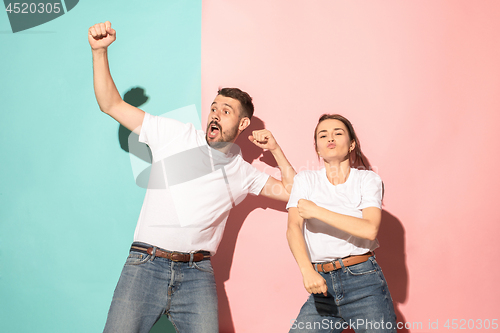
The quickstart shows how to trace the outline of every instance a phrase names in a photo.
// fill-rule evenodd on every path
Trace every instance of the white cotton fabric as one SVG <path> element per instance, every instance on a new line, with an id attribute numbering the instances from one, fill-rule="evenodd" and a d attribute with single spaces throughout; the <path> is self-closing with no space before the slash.
<path id="1" fill-rule="evenodd" d="M 208 146 L 204 131 L 196 130 L 192 124 L 185 124 L 172 119 L 150 115 L 146 112 L 138 141 L 148 144 L 151 150 L 153 162 L 147 190 L 134 235 L 134 241 L 148 243 L 171 251 L 188 252 L 203 250 L 215 253 L 220 242 L 230 209 L 243 200 L 248 193 L 258 195 L 270 176 L 259 171 L 244 160 L 238 151 L 226 155 Z"/>
<path id="2" fill-rule="evenodd" d="M 328 179 L 324 168 L 319 170 L 301 172 L 296 175 L 287 208 L 296 207 L 300 199 L 307 199 L 324 208 L 337 213 L 362 218 L 362 209 L 369 207 L 381 208 L 383 192 L 383 184 L 381 178 L 372 171 L 351 168 L 349 176 L 345 183 L 336 185 L 331 184 Z M 378 248 L 378 240 L 372 241 L 356 237 L 316 219 L 305 219 L 304 224 L 304 236 L 307 246 L 311 262 L 326 262 L 352 255 L 359 255 Z"/>

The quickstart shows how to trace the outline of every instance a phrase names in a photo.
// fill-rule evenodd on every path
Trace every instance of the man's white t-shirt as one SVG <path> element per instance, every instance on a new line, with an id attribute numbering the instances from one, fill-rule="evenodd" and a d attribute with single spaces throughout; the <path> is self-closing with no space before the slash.
<path id="1" fill-rule="evenodd" d="M 345 183 L 336 185 L 331 184 L 328 179 L 324 168 L 316 171 L 302 171 L 296 175 L 287 208 L 296 207 L 300 199 L 307 199 L 324 208 L 337 213 L 362 218 L 362 209 L 369 207 L 381 208 L 383 192 L 383 184 L 381 178 L 372 171 L 351 168 L 349 176 Z M 316 219 L 306 219 L 304 223 L 304 236 L 307 246 L 311 262 L 326 262 L 352 255 L 359 255 L 378 248 L 378 240 L 373 241 L 356 237 Z"/>
<path id="2" fill-rule="evenodd" d="M 243 159 L 235 144 L 228 155 L 209 147 L 203 131 L 196 130 L 192 124 L 185 124 L 172 119 L 150 115 L 146 112 L 138 141 L 148 144 L 151 150 L 153 162 L 148 186 L 134 236 L 134 241 L 148 243 L 171 251 L 190 252 L 205 250 L 214 254 L 220 242 L 230 209 L 243 200 L 248 193 L 258 195 L 270 176 L 259 171 Z"/>

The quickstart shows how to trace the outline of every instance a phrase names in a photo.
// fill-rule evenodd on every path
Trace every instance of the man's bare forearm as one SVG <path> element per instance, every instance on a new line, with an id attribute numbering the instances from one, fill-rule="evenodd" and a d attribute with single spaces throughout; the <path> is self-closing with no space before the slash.
<path id="1" fill-rule="evenodd" d="M 92 50 L 93 64 L 94 86 L 95 95 L 100 108 L 104 113 L 111 114 L 113 108 L 121 103 L 122 99 L 111 76 L 108 60 L 107 49 Z"/>
<path id="2" fill-rule="evenodd" d="M 293 180 L 296 174 L 295 170 L 287 159 L 282 150 L 278 144 L 277 148 L 271 151 L 280 169 L 281 173 L 281 181 L 287 193 L 291 193 L 292 185 L 293 187 Z"/>

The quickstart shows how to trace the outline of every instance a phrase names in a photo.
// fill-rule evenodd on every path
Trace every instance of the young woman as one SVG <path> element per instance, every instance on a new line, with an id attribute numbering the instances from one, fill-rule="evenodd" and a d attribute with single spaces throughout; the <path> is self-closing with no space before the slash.
<path id="1" fill-rule="evenodd" d="M 304 286 L 311 295 L 303 306 L 296 320 L 292 322 L 290 332 L 339 332 L 349 327 L 358 332 L 396 332 L 396 319 L 390 294 L 383 274 L 375 259 L 373 250 L 379 246 L 376 238 L 381 219 L 381 205 L 383 194 L 383 184 L 381 178 L 373 171 L 357 169 L 351 166 L 361 164 L 366 167 L 357 137 L 349 120 L 339 115 L 325 115 L 321 116 L 315 131 L 315 145 L 317 153 L 324 163 L 324 168 L 316 171 L 303 171 L 296 175 L 288 206 L 288 224 L 287 237 L 290 248 L 302 273 Z"/>

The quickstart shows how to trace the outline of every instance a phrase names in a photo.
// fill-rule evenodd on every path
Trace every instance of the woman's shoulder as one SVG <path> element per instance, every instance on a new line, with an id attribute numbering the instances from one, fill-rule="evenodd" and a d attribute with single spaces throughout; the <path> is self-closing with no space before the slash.
<path id="1" fill-rule="evenodd" d="M 304 179 L 317 177 L 324 173 L 324 168 L 317 170 L 305 170 L 299 171 L 295 177 L 300 178 L 304 178 Z"/>
<path id="2" fill-rule="evenodd" d="M 355 176 L 356 177 L 360 180 L 364 182 L 365 181 L 369 181 L 373 180 L 382 181 L 381 177 L 378 174 L 371 170 L 361 169 L 357 169 L 353 168 L 352 167 L 351 172 L 354 172 Z"/>
<path id="3" fill-rule="evenodd" d="M 306 184 L 317 184 L 320 180 L 321 171 L 325 172 L 324 171 L 324 169 L 319 169 L 321 170 L 303 170 L 298 172 L 294 179 L 294 185 L 295 183 Z"/>

